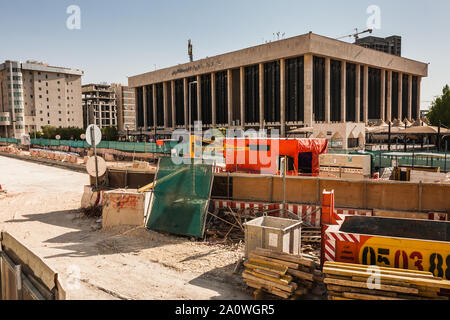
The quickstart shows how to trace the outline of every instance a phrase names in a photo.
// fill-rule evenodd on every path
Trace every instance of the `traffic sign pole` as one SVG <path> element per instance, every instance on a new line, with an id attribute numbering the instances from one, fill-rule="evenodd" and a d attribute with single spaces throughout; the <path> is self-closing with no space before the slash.
<path id="1" fill-rule="evenodd" d="M 96 145 L 94 130 L 94 126 L 91 126 L 91 141 L 93 145 L 94 149 L 95 165 L 96 175 L 95 179 L 96 187 L 96 191 L 98 188 L 98 164 L 97 160 Z"/>

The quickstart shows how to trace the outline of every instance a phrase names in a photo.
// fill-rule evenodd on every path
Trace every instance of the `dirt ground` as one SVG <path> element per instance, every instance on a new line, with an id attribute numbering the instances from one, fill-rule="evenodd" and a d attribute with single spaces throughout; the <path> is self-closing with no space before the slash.
<path id="1" fill-rule="evenodd" d="M 161 234 L 141 228 L 124 227 L 105 230 L 99 230 L 99 224 L 93 219 L 82 217 L 79 210 L 83 187 L 88 181 L 88 175 L 62 169 L 4 157 L 0 157 L 0 185 L 7 191 L 7 195 L 0 196 L 0 228 L 9 232 L 40 256 L 56 271 L 60 274 L 69 299 L 251 299 L 239 275 L 232 274 L 235 264 L 243 256 L 243 245 L 237 245 L 233 247 L 194 241 L 184 238 Z"/>

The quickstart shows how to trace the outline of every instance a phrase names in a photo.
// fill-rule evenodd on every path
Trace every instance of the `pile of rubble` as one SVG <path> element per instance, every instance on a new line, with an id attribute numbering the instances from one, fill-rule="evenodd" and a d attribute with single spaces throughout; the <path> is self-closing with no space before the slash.
<path id="1" fill-rule="evenodd" d="M 10 144 L 12 145 L 6 146 L 0 146 L 0 152 L 8 153 L 11 154 L 20 154 L 21 152 L 22 151 L 18 149 L 16 145 Z"/>
<path id="2" fill-rule="evenodd" d="M 233 243 L 240 242 L 245 240 L 244 223 L 255 218 L 262 215 L 262 214 L 243 212 L 235 212 L 230 209 L 226 210 L 216 210 L 214 213 L 208 212 L 206 226 L 206 239 L 211 242 L 226 243 Z"/>
<path id="3" fill-rule="evenodd" d="M 31 149 L 30 152 L 30 156 L 34 158 L 49 159 L 64 162 L 68 162 L 76 164 L 78 163 L 80 158 L 78 154 L 65 152 L 61 151 L 57 151 L 38 149 Z"/>

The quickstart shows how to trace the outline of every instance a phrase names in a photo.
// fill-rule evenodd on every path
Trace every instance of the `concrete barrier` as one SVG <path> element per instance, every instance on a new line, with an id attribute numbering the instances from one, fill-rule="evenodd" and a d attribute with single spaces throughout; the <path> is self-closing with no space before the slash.
<path id="1" fill-rule="evenodd" d="M 117 190 L 109 191 L 104 193 L 104 204 L 102 214 L 102 227 L 105 228 L 122 225 L 135 226 L 144 226 L 144 194 L 131 190 L 123 190 L 119 189 Z"/>
<path id="2" fill-rule="evenodd" d="M 1 282 L 1 300 L 66 300 L 66 294 L 61 284 L 57 273 L 39 257 L 31 251 L 23 244 L 7 232 L 0 232 L 0 255 L 1 266 L 0 270 Z"/>
<path id="3" fill-rule="evenodd" d="M 393 181 L 371 180 L 348 180 L 314 177 L 286 177 L 286 201 L 290 203 L 298 203 L 314 205 L 320 205 L 322 191 L 327 190 L 335 190 L 335 196 L 336 206 L 342 208 L 367 209 L 375 209 L 395 211 L 434 212 L 450 213 L 450 184 L 431 184 Z M 283 198 L 283 186 L 282 177 L 272 176 L 241 174 L 216 174 L 214 182 L 212 197 L 217 199 L 224 198 L 235 201 L 274 202 L 281 202 Z"/>

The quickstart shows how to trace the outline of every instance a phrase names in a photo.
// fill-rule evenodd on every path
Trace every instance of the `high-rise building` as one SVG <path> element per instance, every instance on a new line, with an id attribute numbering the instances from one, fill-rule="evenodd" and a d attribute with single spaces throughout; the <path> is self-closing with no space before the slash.
<path id="1" fill-rule="evenodd" d="M 51 66 L 47 64 L 30 61 L 24 63 L 9 60 L 0 65 L 0 136 L 20 138 L 24 134 L 28 134 L 33 131 L 41 131 L 43 126 L 66 127 L 82 127 L 83 123 L 81 96 L 81 78 L 84 73 L 80 70 Z"/>
<path id="2" fill-rule="evenodd" d="M 398 56 L 401 56 L 401 48 L 402 44 L 400 36 L 392 36 L 385 38 L 376 37 L 372 36 L 356 39 L 355 44 L 362 46 L 366 48 L 372 49 L 391 54 Z"/>
<path id="3" fill-rule="evenodd" d="M 83 116 L 84 129 L 91 124 L 96 124 L 99 128 L 110 127 L 117 127 L 117 118 L 116 97 L 113 88 L 107 84 L 88 84 L 82 86 Z"/>
<path id="4" fill-rule="evenodd" d="M 137 129 L 136 124 L 135 96 L 134 89 L 130 87 L 119 84 L 114 84 L 114 83 L 110 85 L 115 92 L 116 98 L 117 111 L 117 115 L 118 131 L 125 131 L 127 130 L 134 131 Z"/>

